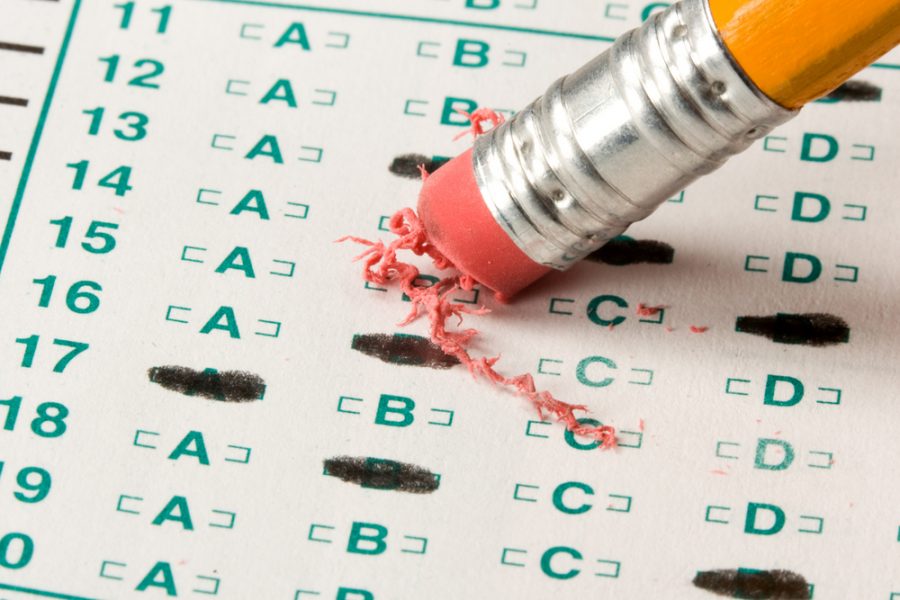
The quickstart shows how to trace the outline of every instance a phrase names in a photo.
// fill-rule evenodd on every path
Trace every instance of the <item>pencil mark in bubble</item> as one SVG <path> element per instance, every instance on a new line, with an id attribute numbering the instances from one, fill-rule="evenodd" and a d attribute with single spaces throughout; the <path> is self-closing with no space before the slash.
<path id="1" fill-rule="evenodd" d="M 239 403 L 263 399 L 266 387 L 265 383 L 259 375 L 243 371 L 217 371 L 213 369 L 207 369 L 200 371 L 180 366 L 161 366 L 148 369 L 148 379 L 166 389 L 190 396 L 198 396 L 213 400 Z"/>
<path id="2" fill-rule="evenodd" d="M 360 457 L 341 456 L 323 460 L 325 474 L 366 488 L 404 492 L 416 494 L 425 494 L 434 492 L 439 488 L 440 480 L 439 476 L 420 466 L 391 460 L 371 457 Z"/>
<path id="3" fill-rule="evenodd" d="M 849 342 L 850 328 L 842 318 L 831 314 L 819 313 L 789 314 L 780 313 L 770 316 L 741 316 L 736 319 L 736 331 L 765 337 L 777 343 L 816 346 L 826 346 Z"/>
<path id="4" fill-rule="evenodd" d="M 421 154 L 411 153 L 395 157 L 388 169 L 392 173 L 398 176 L 411 179 L 418 179 L 422 176 L 419 170 L 421 164 L 429 175 L 434 172 L 450 160 L 446 158 L 431 158 Z"/>
<path id="5" fill-rule="evenodd" d="M 721 596 L 754 600 L 805 600 L 811 598 L 809 585 L 802 575 L 786 570 L 720 569 L 722 570 L 699 571 L 693 579 L 694 586 Z"/>
<path id="6" fill-rule="evenodd" d="M 443 352 L 440 347 L 434 344 L 426 338 L 420 336 L 396 333 L 398 334 L 354 334 L 351 344 L 351 348 L 362 353 L 392 364 L 429 367 L 436 369 L 448 369 L 456 365 L 460 364 L 458 359 Z"/>
<path id="7" fill-rule="evenodd" d="M 881 102 L 883 93 L 882 88 L 873 84 L 864 81 L 856 80 L 852 80 L 846 82 L 821 99 L 825 102 Z"/>
<path id="8" fill-rule="evenodd" d="M 622 236 L 613 239 L 596 251 L 586 257 L 586 259 L 595 262 L 618 266 L 643 263 L 660 264 L 669 264 L 673 262 L 674 254 L 674 248 L 668 244 L 652 240 L 635 240 L 628 237 Z"/>

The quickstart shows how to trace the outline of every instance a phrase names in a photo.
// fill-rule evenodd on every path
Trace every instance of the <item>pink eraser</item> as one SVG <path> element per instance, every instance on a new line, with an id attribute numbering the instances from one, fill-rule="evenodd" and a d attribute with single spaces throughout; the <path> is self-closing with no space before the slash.
<path id="1" fill-rule="evenodd" d="M 471 277 L 508 299 L 552 269 L 535 262 L 522 251 L 496 221 L 486 205 L 476 181 L 471 149 L 453 159 L 426 178 L 420 193 L 418 204 L 418 214 L 424 224 L 429 241 L 463 273 Z"/>

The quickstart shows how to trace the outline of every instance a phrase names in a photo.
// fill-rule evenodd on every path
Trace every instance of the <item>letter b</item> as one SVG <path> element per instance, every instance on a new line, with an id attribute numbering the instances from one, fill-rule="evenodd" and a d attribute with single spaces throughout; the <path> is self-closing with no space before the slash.
<path id="1" fill-rule="evenodd" d="M 376 424 L 397 427 L 407 427 L 413 423 L 414 419 L 413 411 L 415 407 L 415 402 L 411 398 L 382 394 L 380 397 L 374 423 Z M 389 414 L 394 416 L 388 417 Z"/>
<path id="2" fill-rule="evenodd" d="M 490 45 L 486 42 L 468 39 L 459 39 L 457 43 L 453 61 L 454 66 L 473 68 L 480 68 L 486 66 L 489 62 L 489 58 L 488 53 L 490 49 Z"/>
<path id="3" fill-rule="evenodd" d="M 388 528 L 377 523 L 353 522 L 347 546 L 347 552 L 351 553 L 369 555 L 378 555 L 384 553 L 387 548 L 386 538 L 388 534 Z"/>
<path id="4" fill-rule="evenodd" d="M 458 109 L 469 113 L 473 112 L 478 106 L 477 102 L 470 99 L 451 97 L 445 97 L 440 124 L 444 125 L 459 126 L 465 126 L 469 125 L 469 121 L 463 116 L 457 113 Z"/>

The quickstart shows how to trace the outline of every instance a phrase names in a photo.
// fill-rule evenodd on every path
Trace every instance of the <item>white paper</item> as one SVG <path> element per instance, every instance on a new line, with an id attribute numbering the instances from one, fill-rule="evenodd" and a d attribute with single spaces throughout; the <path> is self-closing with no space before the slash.
<path id="1" fill-rule="evenodd" d="M 595 37 L 612 37 L 640 23 L 644 3 L 534 0 L 206 1 L 11 1 L 0 7 L 0 41 L 43 47 L 43 54 L 0 49 L 0 95 L 29 99 L 27 107 L 0 103 L 0 141 L 12 159 L 0 162 L 0 221 L 12 233 L 0 273 L 0 401 L 20 397 L 18 416 L 0 402 L 0 597 L 151 598 L 169 597 L 390 599 L 447 598 L 713 598 L 691 583 L 699 570 L 783 568 L 804 576 L 816 599 L 900 598 L 900 488 L 897 484 L 897 250 L 899 53 L 892 53 L 854 78 L 882 88 L 881 101 L 819 103 L 629 231 L 628 236 L 672 245 L 673 263 L 617 266 L 588 262 L 547 278 L 509 306 L 479 297 L 494 313 L 465 321 L 481 330 L 475 352 L 503 356 L 497 368 L 506 374 L 533 373 L 538 384 L 620 430 L 620 449 L 608 452 L 572 448 L 559 424 L 542 424 L 522 399 L 469 377 L 461 366 L 447 370 L 389 364 L 351 349 L 354 334 L 428 334 L 425 321 L 397 328 L 409 308 L 397 289 L 367 290 L 352 259 L 362 248 L 333 241 L 344 234 L 387 239 L 380 219 L 415 202 L 420 183 L 387 172 L 393 158 L 407 153 L 452 156 L 467 148 L 459 127 L 440 123 L 445 97 L 467 98 L 500 110 L 524 106 L 551 82 L 609 46 Z M 248 371 L 266 380 L 263 400 L 231 404 L 170 391 L 148 380 L 148 369 L 166 365 Z M 323 474 L 324 459 L 371 456 L 417 465 L 440 475 L 439 489 L 427 495 L 366 488 Z M 823 347 L 785 344 L 734 330 L 738 316 L 830 312 L 850 324 L 849 342 Z M 811 284 L 782 281 L 786 253 L 816 257 L 822 272 Z M 790 219 L 797 191 L 825 196 L 831 213 L 818 223 Z M 839 146 L 833 161 L 801 161 L 804 135 L 827 135 Z M 99 254 L 82 249 L 92 222 L 114 223 L 115 249 Z M 413 400 L 414 413 L 383 413 L 409 426 L 377 424 L 378 406 L 393 396 Z M 587 308 L 602 294 L 622 299 L 628 307 L 603 302 L 599 317 L 625 316 L 613 330 L 590 319 Z M 125 195 L 97 182 L 123 165 L 132 167 Z M 282 164 L 265 155 L 246 158 L 265 135 L 277 138 Z M 251 189 L 264 195 L 268 216 L 235 208 Z M 66 406 L 63 435 L 35 412 Z M 666 306 L 661 324 L 641 322 L 638 304 Z M 262 101 L 280 79 L 288 81 L 297 107 L 284 97 Z M 90 346 L 54 373 L 71 341 Z M 78 161 L 90 161 L 80 190 L 72 189 Z M 795 277 L 804 278 L 813 259 L 795 258 Z M 474 52 L 460 57 L 485 67 L 453 65 L 459 46 Z M 830 144 L 819 136 L 809 151 L 823 157 Z M 822 201 L 806 200 L 803 216 L 817 215 Z M 51 221 L 72 217 L 67 239 Z M 766 381 L 778 382 L 767 405 Z M 156 68 L 160 76 L 128 83 Z"/>

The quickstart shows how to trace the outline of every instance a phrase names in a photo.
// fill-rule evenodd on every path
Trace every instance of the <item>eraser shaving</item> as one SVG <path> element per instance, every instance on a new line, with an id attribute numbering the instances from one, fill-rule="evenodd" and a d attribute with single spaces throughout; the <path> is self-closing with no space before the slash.
<path id="1" fill-rule="evenodd" d="M 409 208 L 400 209 L 389 219 L 389 230 L 398 237 L 387 243 L 347 235 L 339 241 L 351 240 L 368 248 L 354 260 L 364 261 L 363 277 L 367 282 L 380 286 L 396 284 L 411 301 L 413 307 L 400 325 L 405 326 L 423 316 L 427 316 L 431 341 L 466 367 L 473 376 L 507 388 L 528 400 L 542 421 L 548 416 L 561 423 L 573 434 L 598 440 L 600 448 L 608 449 L 616 446 L 615 428 L 607 425 L 589 426 L 579 422 L 576 411 L 587 412 L 587 406 L 560 401 L 549 391 L 537 389 L 532 375 L 528 373 L 512 376 L 503 375 L 495 367 L 500 357 L 473 357 L 467 349 L 479 331 L 472 328 L 448 328 L 448 322 L 455 317 L 460 327 L 464 315 L 487 315 L 490 311 L 484 307 L 474 308 L 450 299 L 458 291 L 471 291 L 479 282 L 492 289 L 501 301 L 544 274 L 549 270 L 528 259 L 498 226 L 485 205 L 473 176 L 470 150 L 429 175 L 422 170 L 424 183 L 419 202 L 419 214 Z M 420 272 L 417 267 L 398 258 L 400 251 L 407 251 L 417 256 L 429 256 L 437 270 L 456 269 L 458 274 L 450 275 L 427 287 L 415 284 Z M 473 121 L 473 134 L 482 134 L 481 123 L 486 120 L 496 125 L 502 120 L 481 110 L 467 116 Z"/>

